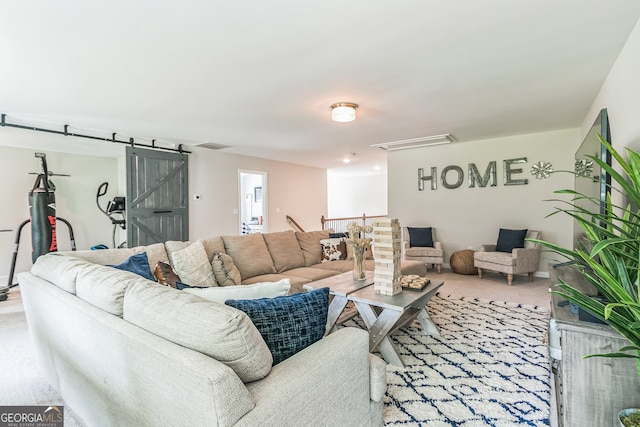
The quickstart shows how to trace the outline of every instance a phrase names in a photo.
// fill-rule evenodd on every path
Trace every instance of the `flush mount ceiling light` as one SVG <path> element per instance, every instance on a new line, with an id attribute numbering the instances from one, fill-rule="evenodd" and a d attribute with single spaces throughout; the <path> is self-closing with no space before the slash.
<path id="1" fill-rule="evenodd" d="M 375 147 L 390 151 L 436 145 L 451 143 L 455 141 L 453 137 L 449 134 L 441 134 L 443 135 L 438 135 L 418 138 L 396 141 L 370 145 L 371 147 Z"/>
<path id="2" fill-rule="evenodd" d="M 354 103 L 344 102 L 339 102 L 341 103 L 336 103 L 330 106 L 332 120 L 338 122 L 350 122 L 355 120 L 356 116 L 356 110 L 358 107 L 358 105 Z"/>

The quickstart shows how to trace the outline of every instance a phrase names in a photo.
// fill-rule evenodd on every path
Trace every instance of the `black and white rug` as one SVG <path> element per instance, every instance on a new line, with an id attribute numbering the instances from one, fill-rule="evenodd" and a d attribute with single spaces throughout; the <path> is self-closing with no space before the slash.
<path id="1" fill-rule="evenodd" d="M 430 315 L 439 328 L 441 336 L 425 335 L 417 322 L 391 336 L 405 364 L 405 368 L 387 365 L 388 390 L 385 399 L 385 426 L 425 426 L 434 427 L 455 426 L 474 427 L 548 426 L 550 410 L 550 372 L 548 352 L 545 339 L 549 315 L 547 308 L 511 303 L 452 297 L 439 295 L 434 297 L 428 305 Z"/>

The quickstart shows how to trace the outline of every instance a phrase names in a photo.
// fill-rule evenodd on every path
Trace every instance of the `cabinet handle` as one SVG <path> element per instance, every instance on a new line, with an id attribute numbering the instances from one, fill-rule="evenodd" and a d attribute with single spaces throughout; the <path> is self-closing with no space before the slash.
<path id="1" fill-rule="evenodd" d="M 163 213 L 170 213 L 173 211 L 171 210 L 154 210 L 153 212 L 154 214 Z"/>

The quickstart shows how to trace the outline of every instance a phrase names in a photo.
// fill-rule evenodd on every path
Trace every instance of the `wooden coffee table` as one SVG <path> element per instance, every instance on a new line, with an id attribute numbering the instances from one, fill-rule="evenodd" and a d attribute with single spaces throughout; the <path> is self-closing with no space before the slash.
<path id="1" fill-rule="evenodd" d="M 347 295 L 373 284 L 373 271 L 365 271 L 365 280 L 360 282 L 354 282 L 352 271 L 350 271 L 309 283 L 302 287 L 308 290 L 313 290 L 328 287 L 332 296 L 332 300 L 329 306 L 326 330 L 325 335 L 335 330 L 337 324 L 343 323 L 356 315 L 356 311 L 344 311 L 348 302 Z"/>
<path id="2" fill-rule="evenodd" d="M 370 352 L 378 349 L 383 357 L 388 363 L 403 367 L 404 365 L 397 351 L 389 339 L 389 335 L 416 319 L 420 322 L 425 333 L 440 335 L 439 331 L 431 319 L 426 309 L 426 305 L 431 298 L 444 283 L 440 280 L 434 280 L 421 291 L 406 290 L 393 296 L 381 295 L 373 288 L 373 272 L 369 271 L 366 274 L 366 281 L 354 283 L 352 277 L 352 271 L 309 283 L 302 287 L 310 290 L 328 287 L 333 298 L 329 307 L 326 333 L 330 333 L 337 325 L 353 317 L 357 313 L 345 311 L 345 307 L 349 301 L 353 301 L 369 332 L 369 342 Z"/>
<path id="3" fill-rule="evenodd" d="M 426 305 L 444 282 L 440 280 L 434 280 L 421 291 L 404 290 L 400 293 L 392 296 L 382 295 L 377 292 L 372 285 L 347 295 L 348 300 L 353 301 L 369 332 L 369 347 L 370 352 L 378 349 L 385 361 L 396 366 L 405 367 L 396 349 L 389 339 L 389 335 L 412 322 L 416 318 L 422 326 L 424 333 L 439 335 L 439 331 L 426 310 Z"/>

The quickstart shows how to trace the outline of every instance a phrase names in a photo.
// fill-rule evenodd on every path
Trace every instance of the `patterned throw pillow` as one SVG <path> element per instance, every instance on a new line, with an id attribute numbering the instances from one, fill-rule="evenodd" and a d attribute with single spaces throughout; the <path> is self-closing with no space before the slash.
<path id="1" fill-rule="evenodd" d="M 224 303 L 245 312 L 255 325 L 271 351 L 274 365 L 288 358 L 324 337 L 326 327 L 329 297 L 329 288 L 322 288 L 307 292 L 273 298 L 265 298 L 254 300 L 228 300 Z"/>
<path id="2" fill-rule="evenodd" d="M 170 265 L 162 261 L 158 261 L 155 267 L 154 271 L 154 275 L 158 283 L 163 285 L 173 287 L 171 288 L 176 288 L 176 282 L 179 282 L 180 280 L 179 276 L 174 272 Z"/>
<path id="3" fill-rule="evenodd" d="M 211 264 L 215 279 L 219 286 L 228 286 L 241 285 L 241 275 L 238 269 L 235 265 L 232 257 L 225 253 L 215 252 Z"/>
<path id="4" fill-rule="evenodd" d="M 326 262 L 338 260 L 342 260 L 347 259 L 347 250 L 346 241 L 342 238 L 330 238 L 328 239 L 321 239 L 320 243 L 322 247 L 322 253 L 321 262 Z"/>
<path id="5" fill-rule="evenodd" d="M 185 248 L 172 254 L 173 263 L 175 270 L 182 282 L 186 283 L 192 286 L 217 286 L 214 276 L 212 267 L 205 250 L 202 240 L 198 240 Z"/>

